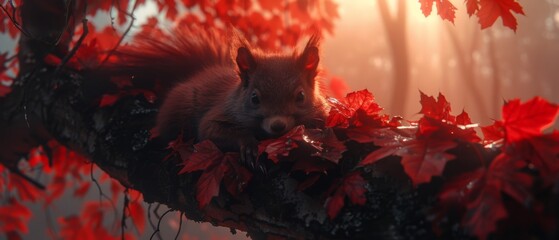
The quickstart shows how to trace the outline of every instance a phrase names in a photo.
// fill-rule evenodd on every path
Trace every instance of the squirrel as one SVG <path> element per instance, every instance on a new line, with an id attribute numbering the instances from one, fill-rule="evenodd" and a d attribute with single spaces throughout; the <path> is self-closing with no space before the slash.
<path id="1" fill-rule="evenodd" d="M 319 72 L 319 38 L 314 36 L 310 38 L 302 52 L 295 50 L 289 53 L 267 52 L 251 47 L 247 40 L 239 36 L 231 40 L 210 32 L 180 31 L 167 39 L 144 38 L 133 47 L 126 48 L 118 53 L 124 61 L 116 69 L 131 76 L 146 78 L 157 77 L 161 80 L 175 82 L 166 92 L 156 120 L 156 128 L 162 138 L 172 140 L 182 133 L 199 141 L 209 139 L 223 151 L 239 151 L 242 162 L 254 164 L 257 157 L 257 146 L 258 140 L 280 136 L 299 124 L 314 128 L 323 126 L 328 107 L 317 76 Z"/>

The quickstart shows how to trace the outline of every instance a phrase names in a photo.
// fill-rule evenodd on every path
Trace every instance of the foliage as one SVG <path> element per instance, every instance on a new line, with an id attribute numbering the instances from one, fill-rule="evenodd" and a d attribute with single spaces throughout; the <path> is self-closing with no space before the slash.
<path id="1" fill-rule="evenodd" d="M 380 113 L 382 109 L 367 90 L 349 93 L 345 98 L 331 99 L 331 111 L 328 117 L 326 129 L 309 129 L 299 126 L 280 138 L 262 141 L 259 146 L 260 161 L 276 164 L 290 163 L 290 173 L 304 173 L 297 189 L 321 200 L 329 218 L 334 221 L 344 207 L 366 204 L 368 170 L 383 161 L 393 161 L 396 155 L 410 181 L 415 187 L 434 183 L 434 179 L 444 179 L 444 185 L 437 193 L 442 216 L 453 208 L 461 209 L 462 224 L 471 234 L 483 239 L 498 229 L 498 222 L 507 219 L 513 212 L 507 201 L 514 201 L 545 221 L 545 217 L 539 210 L 542 204 L 537 195 L 556 186 L 559 181 L 559 132 L 543 133 L 556 119 L 559 107 L 538 97 L 522 104 L 519 99 L 508 101 L 503 108 L 503 118 L 490 126 L 481 127 L 484 138 L 479 137 L 466 111 L 454 117 L 449 103 L 441 93 L 436 99 L 421 92 L 422 116 L 418 121 L 408 121 Z M 104 224 L 121 198 L 125 199 L 122 214 L 142 233 L 145 229 L 145 219 L 141 193 L 124 188 L 103 172 L 100 177 L 94 177 L 93 164 L 83 157 L 54 141 L 30 151 L 27 161 L 21 162 L 19 168 L 25 173 L 40 172 L 49 182 L 44 192 L 3 166 L 0 188 L 0 232 L 5 233 L 8 239 L 20 239 L 20 234 L 29 232 L 27 224 L 32 215 L 25 202 L 41 202 L 46 210 L 70 188 L 75 198 L 85 198 L 93 184 L 110 185 L 111 195 L 99 192 L 100 201 L 85 201 L 80 213 L 57 218 L 61 230 L 51 236 L 72 239 L 102 238 L 106 239 L 135 238 L 134 234 L 117 231 L 127 223 L 115 217 L 111 227 Z M 324 32 L 333 33 L 333 20 L 338 17 L 337 6 L 332 0 L 284 1 L 260 1 L 156 0 L 158 10 L 164 13 L 164 19 L 151 17 L 139 30 L 164 37 L 166 33 L 157 27 L 159 22 L 168 21 L 175 25 L 200 25 L 206 28 L 221 29 L 233 26 L 251 39 L 255 45 L 268 49 L 280 49 L 285 46 L 294 46 L 301 37 Z M 88 19 L 101 12 L 111 13 L 112 26 L 99 27 L 91 23 L 77 27 L 71 47 L 76 52 L 69 55 L 48 54 L 44 60 L 47 65 L 80 70 L 94 68 L 111 59 L 112 51 L 120 45 L 128 31 L 119 36 L 114 27 L 129 28 L 134 24 L 133 12 L 146 1 L 106 1 L 77 1 L 76 10 L 86 7 Z M 179 155 L 182 161 L 179 174 L 198 173 L 196 197 L 200 208 L 206 207 L 215 197 L 225 193 L 238 198 L 254 180 L 253 173 L 238 162 L 239 153 L 222 153 L 209 141 L 197 143 L 185 142 L 180 139 L 170 144 L 171 152 Z M 514 0 L 465 0 L 467 13 L 478 17 L 481 28 L 490 27 L 500 16 L 505 26 L 516 30 L 517 22 L 511 12 L 524 14 L 521 6 Z M 498 151 L 493 157 L 466 160 L 477 163 L 475 167 L 450 176 L 445 174 L 450 162 L 463 161 L 452 151 L 463 145 L 480 146 L 483 151 Z M 0 19 L 0 31 L 14 38 L 27 33 L 21 26 L 20 1 L 3 1 Z M 106 93 L 98 107 L 109 107 L 122 97 L 140 94 L 153 101 L 157 98 L 151 89 L 135 89 L 130 82 L 115 80 L 121 89 L 118 93 Z M 3 52 L 0 56 L 0 97 L 10 94 L 14 74 L 18 73 L 18 61 Z M 425 16 L 430 15 L 434 3 L 441 18 L 453 21 L 456 8 L 447 0 L 420 0 L 421 10 Z M 310 193 L 320 180 L 329 177 L 335 178 L 325 190 Z M 353 143 L 362 147 L 358 153 L 354 152 Z M 351 167 L 340 171 L 340 166 L 349 163 Z M 188 11 L 179 12 L 182 4 Z M 84 35 L 83 43 L 77 39 Z"/>

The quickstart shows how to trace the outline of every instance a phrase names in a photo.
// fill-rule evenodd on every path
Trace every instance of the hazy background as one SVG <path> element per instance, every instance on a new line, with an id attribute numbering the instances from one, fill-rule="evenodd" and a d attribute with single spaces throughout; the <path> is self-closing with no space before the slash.
<path id="1" fill-rule="evenodd" d="M 536 96 L 541 96 L 555 103 L 559 102 L 559 11 L 559 0 L 519 0 L 527 16 L 516 15 L 519 24 L 516 33 L 511 29 L 502 27 L 500 18 L 490 29 L 481 30 L 475 17 L 469 18 L 462 0 L 451 1 L 458 7 L 455 24 L 440 19 L 434 8 L 431 17 L 426 18 L 422 15 L 418 1 L 407 1 L 405 41 L 408 51 L 410 88 L 405 89 L 394 85 L 393 74 L 392 51 L 376 0 L 338 0 L 340 19 L 336 22 L 334 35 L 326 37 L 323 42 L 321 61 L 329 77 L 336 76 L 345 80 L 351 90 L 369 89 L 388 114 L 398 105 L 405 106 L 400 113 L 406 119 L 418 119 L 420 90 L 432 96 L 442 92 L 452 104 L 454 113 L 458 114 L 463 109 L 469 112 L 473 121 L 488 125 L 493 119 L 500 119 L 500 107 L 505 99 L 519 98 L 526 100 Z M 231 239 L 227 228 L 213 228 L 209 223 L 197 224 L 189 221 L 182 226 L 183 239 Z M 69 196 L 53 205 L 54 214 L 70 214 L 78 211 L 81 201 L 74 200 Z M 40 206 L 33 206 L 36 212 L 31 224 L 31 229 L 42 229 L 26 236 L 30 240 L 42 235 L 47 217 Z M 165 222 L 164 239 L 174 238 L 178 224 L 178 214 L 167 215 Z M 148 16 L 156 14 L 155 4 L 151 4 L 136 11 L 137 26 Z M 0 52 L 13 49 L 13 41 L 0 35 Z M 401 97 L 408 96 L 407 101 L 395 103 L 391 98 L 395 95 Z M 389 0 L 392 14 L 396 12 L 395 0 Z M 98 196 L 96 189 L 92 188 L 89 194 L 93 199 Z M 148 225 L 144 239 L 148 239 L 152 232 Z M 108 21 L 106 16 L 98 16 L 95 21 Z M 242 238 L 244 234 L 236 234 L 236 238 Z"/>

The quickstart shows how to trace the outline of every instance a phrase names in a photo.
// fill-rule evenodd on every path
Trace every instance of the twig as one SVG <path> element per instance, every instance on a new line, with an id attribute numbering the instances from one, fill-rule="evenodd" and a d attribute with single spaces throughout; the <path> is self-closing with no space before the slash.
<path id="1" fill-rule="evenodd" d="M 15 17 L 15 6 L 14 6 L 12 1 L 10 0 L 9 2 L 13 9 L 12 14 L 10 14 L 6 8 L 1 4 L 0 3 L 0 8 L 3 10 L 10 20 L 18 30 L 28 37 L 32 37 L 32 35 L 28 32 L 24 30 Z"/>
<path id="2" fill-rule="evenodd" d="M 180 217 L 178 229 L 177 233 L 174 239 L 175 240 L 177 240 L 181 231 L 183 218 L 184 212 L 181 212 L 180 215 Z"/>
<path id="3" fill-rule="evenodd" d="M 150 225 L 155 232 L 156 228 L 156 225 L 152 222 L 151 215 L 152 211 L 151 211 L 152 204 L 150 203 L 148 206 L 148 221 Z M 162 204 L 157 204 L 155 208 L 153 211 L 154 212 L 156 217 L 159 218 L 158 214 L 158 210 L 161 205 Z M 160 232 L 157 232 L 157 235 L 159 239 L 162 239 Z"/>
<path id="4" fill-rule="evenodd" d="M 103 192 L 101 187 L 99 183 L 95 177 L 93 175 L 93 168 L 94 164 L 92 163 L 91 162 L 90 174 L 90 178 L 94 183 L 96 186 L 99 192 L 99 202 L 101 205 L 103 196 L 109 203 L 112 206 L 115 217 L 115 222 L 117 218 L 117 210 L 115 205 L 109 197 Z"/>
<path id="5" fill-rule="evenodd" d="M 132 27 L 136 19 L 134 15 L 134 13 L 137 7 L 139 1 L 135 1 L 131 11 L 130 13 L 123 11 L 126 15 L 130 17 L 130 22 L 126 29 L 114 47 L 112 48 L 99 65 L 100 66 L 104 65 L 107 60 L 114 54 L 116 50 L 122 43 L 126 35 L 128 35 L 128 34 Z M 121 11 L 122 11 L 120 8 L 120 4 L 118 8 L 120 12 Z"/>
<path id="6" fill-rule="evenodd" d="M 80 37 L 69 53 L 64 57 L 54 72 L 55 74 L 59 72 L 65 65 L 75 54 L 80 47 L 85 38 L 89 32 L 89 30 L 87 26 L 88 21 L 86 17 L 87 11 L 87 1 L 84 1 L 84 8 L 83 13 L 84 15 L 82 21 L 82 25 L 83 31 Z"/>
<path id="7" fill-rule="evenodd" d="M 22 178 L 30 183 L 34 186 L 42 190 L 44 190 L 46 189 L 44 185 L 35 180 L 21 172 L 20 170 L 14 167 L 8 166 L 7 167 L 11 172 L 12 173 Z"/>
<path id="8" fill-rule="evenodd" d="M 124 198 L 122 215 L 121 222 L 121 239 L 123 240 L 125 239 L 124 234 L 124 230 L 126 227 L 126 214 L 127 208 L 129 212 L 130 211 L 129 207 L 128 188 L 126 188 L 124 192 Z"/>
<path id="9" fill-rule="evenodd" d="M 157 228 L 154 233 L 150 236 L 150 240 L 152 240 L 155 235 L 160 231 L 160 225 L 164 216 L 170 212 L 174 210 L 170 209 L 168 210 L 164 213 L 162 215 L 159 219 L 157 226 Z"/>

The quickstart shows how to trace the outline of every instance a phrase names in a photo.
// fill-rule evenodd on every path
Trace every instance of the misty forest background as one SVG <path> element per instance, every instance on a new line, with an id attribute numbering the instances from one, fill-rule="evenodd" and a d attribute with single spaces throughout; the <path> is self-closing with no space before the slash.
<path id="1" fill-rule="evenodd" d="M 353 0 L 349 1 L 337 1 L 339 15 L 332 34 L 327 34 L 323 39 L 321 61 L 326 73 L 325 82 L 328 86 L 332 78 L 341 78 L 347 85 L 347 91 L 369 89 L 375 96 L 378 103 L 385 108 L 385 113 L 401 115 L 406 119 L 417 119 L 419 110 L 419 89 L 429 95 L 435 95 L 439 92 L 444 93 L 457 115 L 464 107 L 474 122 L 486 125 L 499 118 L 503 100 L 517 97 L 526 100 L 534 96 L 541 96 L 555 103 L 559 102 L 559 0 L 529 1 L 520 1 L 527 16 L 517 16 L 519 26 L 516 32 L 501 25 L 500 20 L 490 28 L 481 30 L 475 18 L 469 18 L 465 11 L 458 11 L 454 24 L 442 20 L 437 16 L 423 17 L 418 1 L 409 1 L 399 6 L 392 0 L 385 9 L 374 0 Z M 182 239 L 215 239 L 246 238 L 243 234 L 230 235 L 229 229 L 212 227 L 209 223 L 196 223 L 189 221 L 182 227 Z M 80 200 L 72 200 L 71 192 L 67 192 L 61 200 L 55 203 L 52 209 L 58 213 L 67 214 L 80 207 Z M 30 223 L 29 229 L 43 229 L 52 213 L 43 212 L 39 203 L 32 207 L 35 216 Z M 179 225 L 179 212 L 163 220 L 162 234 L 165 239 L 173 237 Z M 140 26 L 149 17 L 159 15 L 153 2 L 135 11 L 137 22 L 133 25 Z M 388 29 L 401 29 L 401 42 L 407 46 L 403 59 L 394 58 L 394 49 L 400 46 L 392 41 Z M 0 52 L 8 51 L 10 56 L 15 53 L 16 40 L 3 33 L 0 37 Z M 92 21 L 100 26 L 111 24 L 107 14 L 99 14 Z M 36 239 L 44 235 L 40 232 L 32 231 L 25 239 Z M 98 198 L 97 192 L 90 188 L 87 198 Z M 147 230 L 141 239 L 149 238 L 151 231 Z M 404 21 L 393 21 L 398 16 L 405 16 Z M 454 1 L 455 5 L 463 8 L 462 1 Z M 402 86 L 401 82 L 407 78 L 408 86 Z M 132 34 L 138 28 L 132 28 Z"/>

